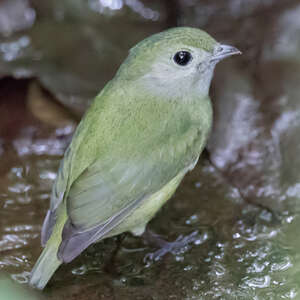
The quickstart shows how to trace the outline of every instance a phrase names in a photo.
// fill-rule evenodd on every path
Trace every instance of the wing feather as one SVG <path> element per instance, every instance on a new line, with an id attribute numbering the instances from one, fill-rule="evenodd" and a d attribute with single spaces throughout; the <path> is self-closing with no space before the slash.
<path id="1" fill-rule="evenodd" d="M 76 228 L 71 221 L 71 219 L 69 219 L 64 227 L 62 238 L 62 242 L 59 248 L 58 255 L 59 259 L 67 263 L 71 261 L 90 245 L 95 242 L 101 239 L 114 228 L 120 224 L 124 218 L 126 218 L 134 209 L 140 205 L 144 198 L 141 198 L 128 205 L 116 214 L 108 219 L 104 224 L 100 224 L 96 226 L 85 231 L 81 231 Z"/>

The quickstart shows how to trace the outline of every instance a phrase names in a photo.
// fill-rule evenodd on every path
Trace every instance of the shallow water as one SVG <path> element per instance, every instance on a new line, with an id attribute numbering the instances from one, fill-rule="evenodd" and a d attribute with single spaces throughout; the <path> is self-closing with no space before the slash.
<path id="1" fill-rule="evenodd" d="M 300 299 L 299 213 L 300 183 L 299 99 L 300 49 L 299 1 L 211 1 L 174 1 L 172 6 L 154 0 L 147 11 L 147 1 L 50 1 L 46 4 L 17 0 L 14 4 L 34 14 L 31 19 L 20 19 L 20 24 L 7 23 L 0 42 L 0 74 L 25 77 L 34 75 L 57 97 L 55 101 L 49 94 L 33 89 L 37 82 L 7 78 L 0 80 L 0 237 L 0 269 L 25 286 L 31 269 L 40 253 L 40 229 L 49 201 L 51 186 L 55 178 L 59 162 L 74 130 L 75 118 L 61 107 L 60 102 L 65 104 L 78 115 L 86 108 L 89 99 L 110 77 L 132 44 L 151 33 L 174 24 L 200 26 L 222 41 L 239 47 L 244 54 L 221 64 L 217 68 L 211 92 L 214 104 L 215 120 L 214 129 L 208 147 L 194 171 L 188 174 L 174 196 L 150 223 L 149 228 L 171 242 L 181 235 L 197 234 L 196 241 L 177 252 L 167 255 L 157 262 L 143 262 L 144 257 L 155 250 L 142 239 L 124 233 L 123 240 L 111 238 L 92 246 L 73 262 L 59 268 L 44 293 L 47 299 L 195 299 Z M 66 40 L 70 48 L 83 45 L 82 38 L 94 49 L 104 44 L 110 56 L 111 68 L 103 73 L 103 57 L 97 51 L 85 53 L 86 65 L 68 55 Z M 57 40 L 55 45 L 45 42 L 37 46 L 49 28 L 54 36 L 58 30 L 73 28 L 79 28 L 76 38 Z M 122 40 L 118 25 L 123 22 L 126 35 Z M 99 31 L 102 35 L 100 40 L 95 39 Z M 29 44 L 20 38 L 29 37 Z"/>

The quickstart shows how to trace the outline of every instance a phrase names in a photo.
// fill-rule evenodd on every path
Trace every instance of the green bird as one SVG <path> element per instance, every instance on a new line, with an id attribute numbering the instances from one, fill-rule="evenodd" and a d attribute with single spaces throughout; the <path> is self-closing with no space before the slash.
<path id="1" fill-rule="evenodd" d="M 60 264 L 70 262 L 92 243 L 129 231 L 135 235 L 142 235 L 147 224 L 161 207 L 173 194 L 187 172 L 194 168 L 205 145 L 212 125 L 212 107 L 208 93 L 215 66 L 221 59 L 241 52 L 234 47 L 220 44 L 205 32 L 199 29 L 184 27 L 177 27 L 151 36 L 142 41 L 130 50 L 128 57 L 120 67 L 114 78 L 108 83 L 94 100 L 76 130 L 71 143 L 65 153 L 52 191 L 50 207 L 47 213 L 42 230 L 42 243 L 45 247 L 32 271 L 30 284 L 42 290 Z"/>

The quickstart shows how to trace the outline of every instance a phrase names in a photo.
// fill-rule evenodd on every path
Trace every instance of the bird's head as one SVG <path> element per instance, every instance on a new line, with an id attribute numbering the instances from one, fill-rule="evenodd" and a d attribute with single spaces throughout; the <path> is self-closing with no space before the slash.
<path id="1" fill-rule="evenodd" d="M 120 68 L 118 74 L 127 80 L 133 80 L 141 83 L 147 88 L 153 92 L 168 96 L 172 98 L 175 96 L 181 97 L 189 92 L 194 91 L 198 94 L 206 95 L 208 92 L 215 65 L 221 60 L 232 55 L 242 53 L 234 47 L 220 44 L 208 34 L 200 29 L 185 27 L 177 27 L 153 35 L 142 41 L 132 48 L 128 57 Z"/>

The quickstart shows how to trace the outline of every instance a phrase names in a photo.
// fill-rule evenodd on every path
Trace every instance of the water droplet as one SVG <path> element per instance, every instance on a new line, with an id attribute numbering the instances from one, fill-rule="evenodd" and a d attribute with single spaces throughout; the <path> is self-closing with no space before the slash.
<path id="1" fill-rule="evenodd" d="M 29 282 L 30 276 L 30 272 L 28 272 L 24 271 L 24 272 L 17 274 L 13 274 L 12 273 L 11 278 L 19 283 L 24 284 Z"/>
<path id="2" fill-rule="evenodd" d="M 87 268 L 86 265 L 82 265 L 81 267 L 73 269 L 72 272 L 72 274 L 77 275 L 83 275 L 87 272 Z"/>
<path id="3" fill-rule="evenodd" d="M 249 287 L 254 288 L 265 288 L 270 286 L 270 284 L 271 280 L 269 275 L 265 275 L 267 276 L 260 277 L 256 277 L 249 279 L 245 280 L 245 282 Z"/>

